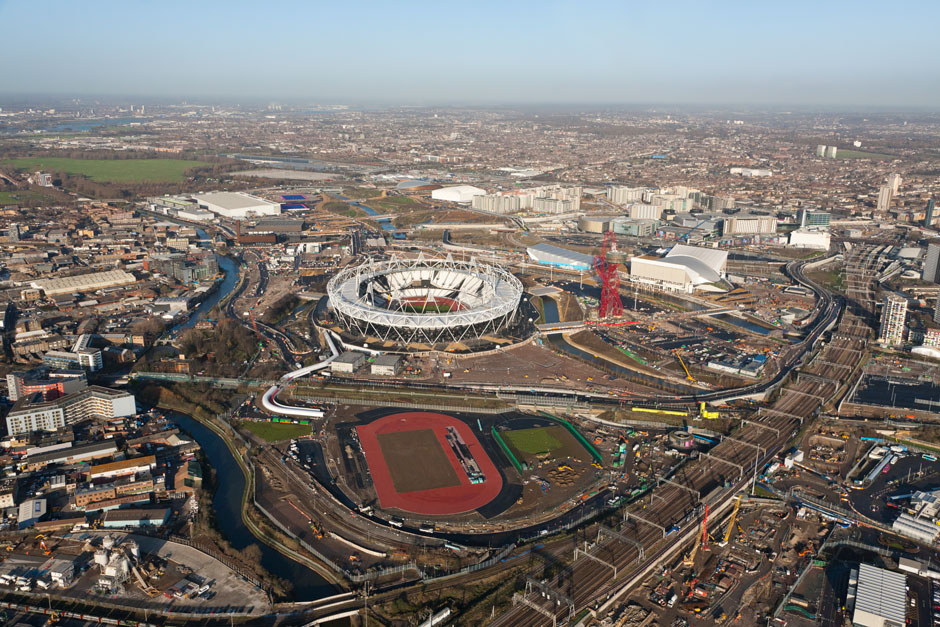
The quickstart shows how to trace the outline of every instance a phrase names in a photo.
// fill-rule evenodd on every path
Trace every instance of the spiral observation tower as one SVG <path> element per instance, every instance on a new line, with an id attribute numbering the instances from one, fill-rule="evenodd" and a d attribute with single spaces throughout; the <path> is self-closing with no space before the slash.
<path id="1" fill-rule="evenodd" d="M 418 343 L 463 342 L 498 333 L 514 321 L 524 287 L 517 278 L 502 268 L 475 261 L 456 261 L 449 256 L 445 259 L 429 259 L 422 256 L 415 259 L 368 260 L 361 264 L 343 269 L 328 282 L 327 293 L 330 305 L 338 321 L 349 333 L 404 345 Z"/>

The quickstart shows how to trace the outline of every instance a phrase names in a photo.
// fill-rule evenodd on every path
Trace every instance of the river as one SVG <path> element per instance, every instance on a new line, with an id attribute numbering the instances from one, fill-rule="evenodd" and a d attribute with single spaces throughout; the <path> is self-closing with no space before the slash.
<path id="1" fill-rule="evenodd" d="M 216 522 L 222 534 L 235 548 L 240 550 L 251 544 L 257 544 L 261 550 L 261 565 L 268 571 L 290 582 L 293 586 L 292 596 L 295 601 L 309 601 L 336 593 L 335 588 L 316 572 L 283 555 L 273 548 L 257 539 L 245 525 L 241 516 L 241 500 L 245 487 L 245 478 L 237 462 L 222 438 L 210 429 L 191 417 L 184 414 L 172 412 L 167 414 L 167 418 L 176 424 L 198 442 L 216 474 L 217 488 L 213 500 Z"/>

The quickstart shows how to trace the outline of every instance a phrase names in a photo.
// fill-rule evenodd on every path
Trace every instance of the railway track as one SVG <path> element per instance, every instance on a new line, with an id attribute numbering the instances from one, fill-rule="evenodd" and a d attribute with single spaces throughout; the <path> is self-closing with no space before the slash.
<path id="1" fill-rule="evenodd" d="M 493 626 L 532 627 L 564 623 L 581 609 L 595 607 L 675 546 L 667 538 L 680 532 L 700 523 L 706 502 L 711 510 L 725 503 L 750 480 L 750 476 L 788 444 L 806 420 L 812 420 L 824 405 L 849 383 L 875 327 L 875 307 L 872 283 L 878 275 L 880 246 L 867 243 L 846 254 L 846 295 L 836 304 L 841 310 L 841 318 L 828 343 L 808 364 L 796 372 L 795 379 L 783 388 L 771 408 L 763 408 L 732 436 L 724 439 L 707 454 L 685 464 L 679 473 L 653 491 L 649 500 L 626 511 L 624 521 L 613 534 L 607 534 L 588 550 L 589 557 L 578 559 L 550 581 L 532 583 L 512 608 L 492 621 Z"/>

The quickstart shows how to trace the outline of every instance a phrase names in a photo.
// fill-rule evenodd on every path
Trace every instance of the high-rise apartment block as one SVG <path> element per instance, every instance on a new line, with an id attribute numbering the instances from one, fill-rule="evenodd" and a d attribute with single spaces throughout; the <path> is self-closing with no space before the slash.
<path id="1" fill-rule="evenodd" d="M 623 205 L 624 204 L 642 202 L 644 195 L 647 190 L 644 188 L 633 188 L 625 186 L 612 186 L 607 189 L 607 197 L 610 202 Z"/>
<path id="2" fill-rule="evenodd" d="M 907 310 L 907 300 L 893 294 L 886 297 L 883 307 L 879 336 L 879 341 L 887 345 L 896 345 L 902 343 L 903 339 Z"/>
<path id="3" fill-rule="evenodd" d="M 891 188 L 893 196 L 898 194 L 901 182 L 901 175 L 894 173 L 888 176 L 887 181 L 887 185 Z"/>
<path id="4" fill-rule="evenodd" d="M 891 187 L 888 185 L 884 185 L 880 187 L 877 203 L 877 212 L 886 212 L 890 206 L 893 195 Z"/>
<path id="5" fill-rule="evenodd" d="M 827 146 L 825 153 L 825 157 L 833 159 L 837 156 L 837 146 Z"/>
<path id="6" fill-rule="evenodd" d="M 817 145 L 816 150 L 816 156 L 821 157 L 825 157 L 826 150 L 827 146 L 825 145 Z"/>
<path id="7" fill-rule="evenodd" d="M 925 216 L 923 226 L 927 228 L 931 228 L 933 223 L 935 203 L 934 199 L 929 199 L 926 206 L 925 211 Z"/>
<path id="8" fill-rule="evenodd" d="M 926 257 L 922 274 L 922 280 L 933 283 L 940 283 L 940 241 L 935 241 L 928 244 Z"/>

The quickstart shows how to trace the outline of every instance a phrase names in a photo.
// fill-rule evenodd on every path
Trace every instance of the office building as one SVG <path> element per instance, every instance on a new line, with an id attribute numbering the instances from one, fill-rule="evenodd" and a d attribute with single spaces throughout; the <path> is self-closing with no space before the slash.
<path id="1" fill-rule="evenodd" d="M 610 221 L 610 230 L 613 230 L 615 234 L 639 237 L 649 236 L 654 234 L 659 225 L 659 221 L 652 219 L 616 218 Z"/>
<path id="2" fill-rule="evenodd" d="M 879 342 L 889 346 L 903 343 L 904 332 L 907 310 L 907 300 L 897 295 L 891 294 L 886 297 L 883 306 L 879 335 Z"/>
<path id="3" fill-rule="evenodd" d="M 833 159 L 837 156 L 837 146 L 826 146 L 825 157 Z"/>
<path id="4" fill-rule="evenodd" d="M 922 280 L 933 283 L 940 283 L 940 241 L 937 241 L 928 243 L 922 276 Z"/>
<path id="5" fill-rule="evenodd" d="M 883 185 L 879 189 L 877 204 L 876 208 L 878 212 L 885 212 L 889 209 L 893 195 L 890 185 Z"/>
<path id="6" fill-rule="evenodd" d="M 935 203 L 934 199 L 929 199 L 926 206 L 925 211 L 925 216 L 923 226 L 927 228 L 931 228 L 933 224 Z"/>
<path id="7" fill-rule="evenodd" d="M 800 228 L 813 228 L 822 227 L 827 228 L 830 226 L 831 214 L 827 212 L 803 209 L 801 213 L 801 224 Z"/>

